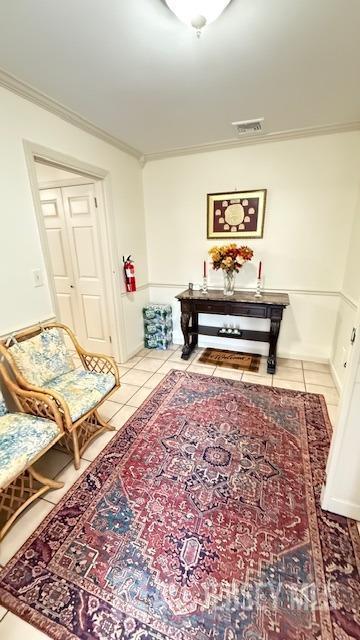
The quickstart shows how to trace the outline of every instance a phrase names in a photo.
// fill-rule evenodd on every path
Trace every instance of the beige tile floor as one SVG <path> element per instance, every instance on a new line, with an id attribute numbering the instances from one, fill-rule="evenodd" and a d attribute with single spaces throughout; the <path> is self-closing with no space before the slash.
<path id="1" fill-rule="evenodd" d="M 256 373 L 249 373 L 222 368 L 206 366 L 198 362 L 202 349 L 197 349 L 188 362 L 181 361 L 181 348 L 174 345 L 170 351 L 159 351 L 143 349 L 133 358 L 119 367 L 122 386 L 101 408 L 101 416 L 119 430 L 156 386 L 172 368 L 270 386 L 324 394 L 331 421 L 335 425 L 338 400 L 338 394 L 332 379 L 329 367 L 325 364 L 285 359 L 279 359 L 276 375 L 268 375 L 266 371 L 266 358 L 261 359 L 260 370 Z M 0 546 L 0 565 L 4 566 L 16 552 L 76 480 L 115 435 L 117 431 L 104 434 L 95 441 L 84 453 L 79 471 L 75 470 L 69 456 L 54 448 L 39 463 L 41 470 L 49 475 L 65 482 L 64 489 L 49 492 L 24 512 Z M 41 640 L 46 636 L 0 606 L 0 637 L 4 640 L 9 640 L 26 636 L 30 640 Z"/>

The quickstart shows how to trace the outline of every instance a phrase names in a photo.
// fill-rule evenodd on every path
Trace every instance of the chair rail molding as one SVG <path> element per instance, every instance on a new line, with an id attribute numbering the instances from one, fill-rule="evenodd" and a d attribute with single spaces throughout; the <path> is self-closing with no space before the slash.
<path id="1" fill-rule="evenodd" d="M 359 307 L 359 303 L 354 300 L 351 296 L 347 295 L 344 291 L 340 291 L 339 294 L 340 298 L 349 306 L 355 311 L 357 311 Z"/>
<path id="2" fill-rule="evenodd" d="M 12 336 L 12 334 L 28 330 L 39 325 L 44 325 L 48 323 L 56 322 L 56 316 L 51 316 L 49 317 L 43 318 L 36 321 L 29 325 L 23 326 L 25 325 L 18 325 L 1 334 L 0 336 L 0 340 L 3 340 Z"/>
<path id="3" fill-rule="evenodd" d="M 338 297 L 342 295 L 341 292 L 334 290 L 314 290 L 310 289 L 290 288 L 278 288 L 270 287 L 265 291 L 277 293 L 287 293 L 303 295 L 328 296 Z M 151 282 L 146 286 L 150 287 L 159 288 L 187 289 L 188 285 L 187 283 L 171 283 L 155 282 Z M 222 285 L 208 285 L 209 290 L 222 288 Z M 255 284 L 254 287 L 241 287 L 242 290 L 247 291 L 255 291 Z"/>
<path id="4" fill-rule="evenodd" d="M 136 291 L 132 292 L 129 292 L 125 290 L 122 291 L 121 294 L 122 297 L 126 296 L 130 296 L 137 293 L 148 289 L 151 285 L 150 285 L 147 283 L 138 285 L 137 284 Z"/>

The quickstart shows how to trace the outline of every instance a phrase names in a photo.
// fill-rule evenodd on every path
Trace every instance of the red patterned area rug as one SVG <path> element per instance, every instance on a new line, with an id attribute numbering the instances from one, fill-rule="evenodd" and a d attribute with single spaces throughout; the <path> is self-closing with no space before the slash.
<path id="1" fill-rule="evenodd" d="M 360 637 L 359 536 L 354 522 L 321 511 L 319 503 L 331 430 L 322 396 L 234 382 L 230 380 L 172 371 L 60 502 L 0 575 L 0 603 L 55 639 L 112 640 L 342 640 Z"/>

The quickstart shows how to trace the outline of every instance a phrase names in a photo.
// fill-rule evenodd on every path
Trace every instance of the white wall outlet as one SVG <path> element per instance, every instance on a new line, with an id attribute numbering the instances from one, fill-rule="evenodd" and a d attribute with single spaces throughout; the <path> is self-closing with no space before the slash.
<path id="1" fill-rule="evenodd" d="M 38 287 L 43 286 L 43 279 L 41 269 L 34 269 L 33 272 L 33 277 L 34 287 Z"/>

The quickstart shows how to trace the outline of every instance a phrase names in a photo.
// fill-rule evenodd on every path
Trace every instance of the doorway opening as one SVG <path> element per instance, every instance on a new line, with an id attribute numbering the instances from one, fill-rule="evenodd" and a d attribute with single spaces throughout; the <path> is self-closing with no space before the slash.
<path id="1" fill-rule="evenodd" d="M 70 327 L 83 347 L 92 352 L 111 355 L 120 363 L 123 351 L 118 332 L 118 318 L 122 318 L 120 301 L 116 299 L 115 292 L 119 285 L 113 246 L 111 241 L 113 237 L 106 200 L 105 183 L 106 173 L 98 169 L 94 173 L 77 169 L 72 162 L 68 165 L 31 150 L 27 157 L 47 275 L 55 315 L 58 321 Z"/>

